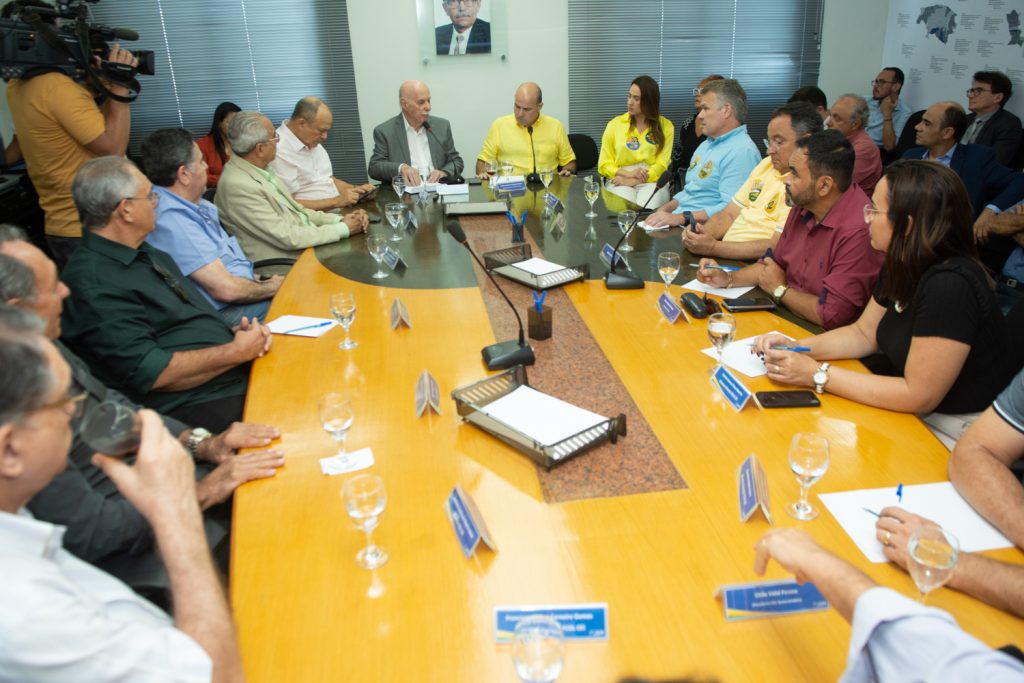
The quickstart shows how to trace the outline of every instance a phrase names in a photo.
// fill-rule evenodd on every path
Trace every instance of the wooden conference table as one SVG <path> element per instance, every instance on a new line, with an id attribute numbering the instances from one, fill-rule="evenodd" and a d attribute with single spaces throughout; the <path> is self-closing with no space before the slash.
<path id="1" fill-rule="evenodd" d="M 247 484 L 235 494 L 231 596 L 249 681 L 516 681 L 509 647 L 494 642 L 493 611 L 499 605 L 608 602 L 610 634 L 608 642 L 569 643 L 562 681 L 615 681 L 621 676 L 713 676 L 722 681 L 835 681 L 845 664 L 850 628 L 836 612 L 728 623 L 712 593 L 718 585 L 755 580 L 752 547 L 769 525 L 760 515 L 741 525 L 737 513 L 736 467 L 755 452 L 766 468 L 776 525 L 799 527 L 888 587 L 916 597 L 911 579 L 896 567 L 869 563 L 826 509 L 812 522 L 798 523 L 782 507 L 799 495 L 786 461 L 789 439 L 797 431 L 818 431 L 832 442 L 831 468 L 810 494 L 818 508 L 817 493 L 945 480 L 948 454 L 916 418 L 861 406 L 826 393 L 821 409 L 734 412 L 707 380 L 712 360 L 698 351 L 709 346 L 703 320 L 669 326 L 657 310 L 656 253 L 681 248 L 678 230 L 636 237 L 630 264 L 650 281 L 645 290 L 607 292 L 599 279 L 571 284 L 548 295 L 554 309 L 554 337 L 534 344 L 539 363 L 528 370 L 531 383 L 554 377 L 543 390 L 601 413 L 601 400 L 629 404 L 630 435 L 545 473 L 516 451 L 458 418 L 450 391 L 488 376 L 478 353 L 483 345 L 511 337 L 509 313 L 488 304 L 468 255 L 444 230 L 438 204 L 415 204 L 419 225 L 399 246 L 410 267 L 376 284 L 363 236 L 305 253 L 288 275 L 267 319 L 287 313 L 326 316 L 331 292 L 354 291 L 359 307 L 352 333 L 360 348 L 340 351 L 340 327 L 317 339 L 277 337 L 271 353 L 254 365 L 245 417 L 280 426 L 287 465 L 272 479 Z M 391 557 L 377 572 L 361 570 L 353 559 L 366 540 L 348 521 L 339 492 L 344 478 L 322 476 L 317 462 L 337 449 L 318 421 L 316 403 L 323 393 L 343 389 L 355 395 L 356 419 L 347 439 L 350 450 L 372 447 L 389 499 L 375 538 Z M 608 218 L 622 203 L 606 194 L 595 206 L 600 218 L 587 222 L 580 179 L 556 179 L 551 189 L 566 201 L 566 226 L 540 218 L 544 193 L 517 198 L 515 210 L 530 209 L 529 238 L 546 258 L 568 265 L 589 261 L 595 278 L 605 273 L 596 253 L 620 234 Z M 964 628 L 994 647 L 1023 639 L 1022 622 L 950 589 L 940 589 L 928 601 L 951 612 Z M 500 550 L 464 559 L 443 509 L 443 501 L 457 482 L 475 498 Z M 504 216 L 462 219 L 471 244 L 508 246 L 509 230 Z M 414 416 L 414 383 L 427 368 L 441 385 L 443 415 Z M 795 336 L 806 332 L 771 313 L 740 314 L 737 339 L 777 329 Z M 396 295 L 409 307 L 414 327 L 392 332 L 386 312 Z M 684 252 L 679 284 L 692 278 L 694 258 Z M 1020 563 L 1021 552 L 1007 549 L 991 555 Z M 764 377 L 747 382 L 753 391 L 773 388 Z M 524 287 L 508 282 L 505 287 L 525 303 Z M 371 232 L 389 232 L 386 224 L 371 225 Z M 786 576 L 774 563 L 768 577 Z M 474 198 L 489 191 L 474 186 Z"/>

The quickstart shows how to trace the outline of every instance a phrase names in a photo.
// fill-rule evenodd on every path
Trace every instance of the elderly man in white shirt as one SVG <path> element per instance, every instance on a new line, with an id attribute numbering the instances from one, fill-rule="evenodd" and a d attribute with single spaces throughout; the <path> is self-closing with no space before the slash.
<path id="1" fill-rule="evenodd" d="M 372 184 L 354 185 L 334 177 L 332 161 L 321 143 L 326 140 L 333 124 L 333 114 L 323 101 L 315 97 L 304 97 L 298 101 L 290 118 L 282 123 L 277 129 L 280 141 L 277 147 L 277 157 L 270 163 L 279 180 L 283 182 L 298 203 L 310 209 L 329 212 L 337 212 L 369 197 L 376 190 Z"/>
<path id="2" fill-rule="evenodd" d="M 54 345 L 41 334 L 43 322 L 26 312 L 0 304 L 0 367 L 4 368 L 0 391 L 0 562 L 0 681 L 237 681 L 243 676 L 230 612 L 208 550 L 197 499 L 192 460 L 153 411 L 141 410 L 141 441 L 134 465 L 98 453 L 93 460 L 151 524 L 170 578 L 174 599 L 174 620 L 118 580 L 73 556 L 61 547 L 64 527 L 35 520 L 23 506 L 65 468 L 72 435 L 70 421 L 82 406 L 81 396 L 69 396 L 71 371 Z"/>

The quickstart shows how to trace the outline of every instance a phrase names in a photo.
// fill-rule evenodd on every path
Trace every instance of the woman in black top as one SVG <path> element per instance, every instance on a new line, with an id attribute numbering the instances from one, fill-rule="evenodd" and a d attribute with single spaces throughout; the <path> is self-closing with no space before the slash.
<path id="1" fill-rule="evenodd" d="M 873 202 L 864 208 L 873 247 L 887 254 L 872 300 L 855 323 L 797 342 L 811 349 L 809 354 L 772 350 L 771 346 L 789 341 L 776 335 L 765 335 L 755 344 L 754 351 L 763 354 L 770 378 L 780 383 L 809 386 L 873 406 L 901 412 L 955 414 L 959 422 L 952 435 L 954 441 L 978 411 L 985 410 L 1016 373 L 1004 318 L 996 303 L 992 285 L 978 259 L 972 232 L 972 210 L 962 182 L 953 171 L 936 162 L 903 160 L 888 167 L 873 193 Z M 896 369 L 896 376 L 883 376 L 828 366 L 823 361 L 863 357 L 881 350 Z M 926 420 L 934 426 L 941 416 Z"/>

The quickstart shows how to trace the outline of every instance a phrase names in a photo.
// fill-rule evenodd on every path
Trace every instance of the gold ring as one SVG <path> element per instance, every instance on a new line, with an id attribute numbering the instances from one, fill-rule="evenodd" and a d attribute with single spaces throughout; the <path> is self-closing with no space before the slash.
<path id="1" fill-rule="evenodd" d="M 890 546 L 892 545 L 891 540 L 892 536 L 891 531 L 887 530 L 885 531 L 886 535 L 885 537 L 886 545 Z"/>

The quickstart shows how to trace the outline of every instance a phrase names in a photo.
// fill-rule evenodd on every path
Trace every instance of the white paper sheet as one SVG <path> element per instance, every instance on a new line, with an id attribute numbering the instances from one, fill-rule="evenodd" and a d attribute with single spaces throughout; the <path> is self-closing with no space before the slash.
<path id="1" fill-rule="evenodd" d="M 467 183 L 450 185 L 446 184 L 438 183 L 435 190 L 439 196 L 460 195 L 468 195 L 469 191 L 469 187 Z"/>
<path id="2" fill-rule="evenodd" d="M 324 318 L 292 315 L 284 315 L 270 322 L 267 326 L 273 334 L 284 334 L 315 338 L 323 335 L 337 325 L 336 321 Z"/>
<path id="3" fill-rule="evenodd" d="M 509 394 L 487 405 L 483 412 L 513 429 L 527 435 L 543 446 L 549 446 L 603 422 L 606 418 L 553 397 L 539 392 L 528 386 L 521 386 Z"/>
<path id="4" fill-rule="evenodd" d="M 740 297 L 753 289 L 753 286 L 745 287 L 717 288 L 703 283 L 695 278 L 689 282 L 683 285 L 684 288 L 699 292 L 707 293 L 725 298 L 735 298 Z"/>
<path id="5" fill-rule="evenodd" d="M 637 223 L 637 226 L 646 231 L 651 232 L 664 230 L 668 230 L 671 226 L 667 225 L 660 227 L 649 227 L 644 223 L 646 222 L 642 220 Z"/>
<path id="6" fill-rule="evenodd" d="M 723 364 L 734 370 L 738 371 L 749 377 L 757 377 L 767 374 L 764 362 L 756 355 L 751 352 L 752 343 L 759 335 L 734 341 L 725 347 L 723 354 Z M 713 346 L 702 350 L 704 354 L 717 360 L 717 353 Z M 775 330 L 768 334 L 781 334 Z M 787 336 L 789 340 L 793 338 Z"/>
<path id="7" fill-rule="evenodd" d="M 357 471 L 371 467 L 375 461 L 371 448 L 366 448 L 350 453 L 349 452 L 348 464 L 344 465 L 337 455 L 321 458 L 319 462 L 322 473 L 326 475 L 338 475 Z"/>
<path id="8" fill-rule="evenodd" d="M 564 266 L 535 257 L 511 264 L 515 267 L 537 276 L 559 271 L 564 269 Z"/>
<path id="9" fill-rule="evenodd" d="M 879 512 L 886 506 L 897 506 L 935 522 L 957 537 L 962 552 L 973 552 L 1012 547 L 1012 543 L 979 515 L 956 491 L 950 481 L 927 484 L 903 486 L 902 503 L 897 500 L 895 485 L 883 488 L 820 494 L 819 498 L 869 560 L 874 563 L 887 562 L 881 543 L 877 540 L 875 525 L 877 518 L 863 508 Z"/>

